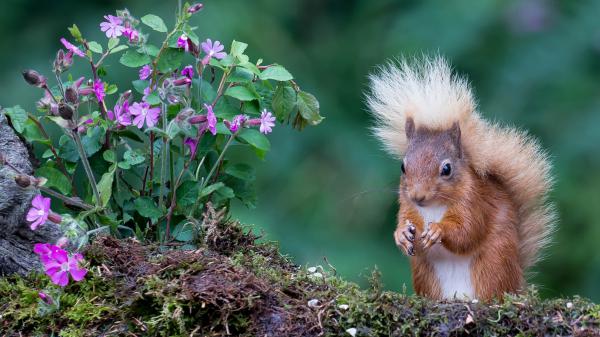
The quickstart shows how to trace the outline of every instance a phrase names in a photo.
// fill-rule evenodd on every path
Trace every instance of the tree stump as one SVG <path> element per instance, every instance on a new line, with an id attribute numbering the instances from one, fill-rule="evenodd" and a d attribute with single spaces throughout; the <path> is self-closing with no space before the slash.
<path id="1" fill-rule="evenodd" d="M 31 199 L 38 193 L 36 189 L 19 187 L 14 180 L 15 172 L 9 167 L 1 164 L 0 169 L 0 275 L 6 275 L 16 273 L 25 274 L 34 269 L 42 269 L 38 258 L 33 252 L 33 244 L 38 243 L 54 243 L 61 235 L 60 229 L 56 226 L 48 225 L 42 226 L 35 231 L 31 230 L 25 220 L 25 215 L 30 206 Z M 11 126 L 6 116 L 0 112 L 0 151 L 4 156 L 6 161 L 23 173 L 32 174 L 33 169 L 28 150 Z"/>

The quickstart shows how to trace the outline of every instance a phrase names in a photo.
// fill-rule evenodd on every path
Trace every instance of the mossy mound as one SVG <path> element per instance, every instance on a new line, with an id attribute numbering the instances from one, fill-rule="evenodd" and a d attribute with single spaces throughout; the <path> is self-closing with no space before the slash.
<path id="1" fill-rule="evenodd" d="M 546 336 L 565 335 L 600 336 L 600 306 L 579 298 L 568 299 L 540 300 L 532 290 L 528 295 L 506 297 L 501 301 L 486 304 L 469 302 L 436 302 L 410 295 L 382 291 L 375 272 L 369 289 L 361 289 L 356 285 L 336 277 L 334 269 L 309 272 L 294 265 L 279 253 L 274 245 L 257 243 L 257 238 L 235 222 L 225 221 L 216 212 L 209 212 L 204 222 L 205 230 L 196 250 L 169 249 L 106 237 L 98 238 L 85 252 L 91 271 L 83 282 L 69 284 L 61 296 L 59 309 L 41 305 L 37 291 L 52 288 L 44 275 L 31 275 L 26 278 L 9 277 L 0 280 L 0 336 L 323 336 L 421 336 Z"/>

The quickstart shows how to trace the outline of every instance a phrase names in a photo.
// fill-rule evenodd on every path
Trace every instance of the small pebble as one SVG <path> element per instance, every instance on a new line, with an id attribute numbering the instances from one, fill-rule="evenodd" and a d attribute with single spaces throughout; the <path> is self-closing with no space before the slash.
<path id="1" fill-rule="evenodd" d="M 339 307 L 338 308 L 342 310 L 347 310 L 349 309 L 349 305 L 345 304 L 341 304 L 337 306 Z"/>
<path id="2" fill-rule="evenodd" d="M 573 303 L 572 302 L 568 302 L 566 305 L 567 308 L 570 309 L 573 307 Z"/>
<path id="3" fill-rule="evenodd" d="M 310 273 L 315 273 L 317 270 L 317 268 L 315 267 L 310 267 L 306 270 Z"/>
<path id="4" fill-rule="evenodd" d="M 355 328 L 350 328 L 345 331 L 350 335 L 354 337 L 354 335 L 355 337 L 357 333 L 357 329 Z"/>
<path id="5" fill-rule="evenodd" d="M 312 299 L 307 302 L 307 303 L 309 307 L 317 307 L 319 303 L 319 300 L 315 299 Z"/>

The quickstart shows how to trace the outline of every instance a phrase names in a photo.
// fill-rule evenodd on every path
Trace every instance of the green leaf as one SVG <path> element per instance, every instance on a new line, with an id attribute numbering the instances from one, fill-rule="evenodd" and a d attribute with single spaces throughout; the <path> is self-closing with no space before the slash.
<path id="1" fill-rule="evenodd" d="M 285 81 L 292 80 L 293 76 L 283 67 L 279 65 L 275 65 L 270 67 L 269 67 L 262 72 L 259 77 L 263 80 L 268 80 Z"/>
<path id="2" fill-rule="evenodd" d="M 103 208 L 107 206 L 112 194 L 112 187 L 114 179 L 114 174 L 116 170 L 116 165 L 111 165 L 109 171 L 103 174 L 102 178 L 100 180 L 97 184 L 98 191 L 100 194 L 101 204 Z"/>
<path id="3" fill-rule="evenodd" d="M 235 98 L 241 101 L 249 101 L 257 99 L 259 99 L 259 95 L 255 92 L 244 86 L 236 86 L 229 88 L 225 91 L 225 95 Z"/>
<path id="4" fill-rule="evenodd" d="M 138 150 L 127 150 L 124 154 L 123 156 L 124 160 L 132 166 L 134 166 L 142 163 L 146 161 L 144 154 Z"/>
<path id="5" fill-rule="evenodd" d="M 255 179 L 255 171 L 253 167 L 247 164 L 242 163 L 238 163 L 238 164 L 227 166 L 224 172 L 229 175 L 246 181 L 250 181 Z"/>
<path id="6" fill-rule="evenodd" d="M 172 234 L 174 238 L 178 241 L 183 242 L 188 242 L 192 240 L 194 236 L 193 229 L 193 224 L 186 220 L 177 225 L 173 230 Z"/>
<path id="7" fill-rule="evenodd" d="M 270 143 L 266 136 L 261 133 L 255 129 L 243 129 L 237 136 L 251 145 L 257 149 L 261 150 L 266 151 L 270 150 Z"/>
<path id="8" fill-rule="evenodd" d="M 120 45 L 118 46 L 113 49 L 111 49 L 110 54 L 113 54 L 119 52 L 123 50 L 128 49 L 128 46 L 126 45 Z"/>
<path id="9" fill-rule="evenodd" d="M 101 146 L 100 139 L 104 134 L 104 130 L 100 127 L 96 127 L 88 130 L 88 134 L 82 137 L 82 144 L 87 156 L 90 157 L 94 154 L 100 150 Z M 71 162 L 77 162 L 80 158 L 75 144 L 73 140 L 64 134 L 59 141 L 59 156 L 64 159 Z"/>
<path id="10" fill-rule="evenodd" d="M 312 94 L 302 91 L 297 94 L 297 103 L 300 115 L 302 116 L 302 118 L 312 125 L 316 125 L 320 123 L 324 118 L 319 114 L 320 110 L 319 104 L 316 98 Z"/>
<path id="11" fill-rule="evenodd" d="M 27 122 L 28 116 L 27 112 L 22 108 L 18 105 L 10 108 L 4 108 L 4 112 L 10 119 L 11 123 L 14 128 L 18 133 L 22 133 L 24 131 L 26 122 Z"/>
<path id="12" fill-rule="evenodd" d="M 111 84 L 109 85 L 108 85 L 105 91 L 106 95 L 111 95 L 117 92 L 118 90 L 118 88 L 116 84 Z"/>
<path id="13" fill-rule="evenodd" d="M 102 46 L 98 43 L 95 41 L 88 41 L 87 43 L 90 50 L 95 53 L 100 54 L 102 54 L 103 50 Z"/>
<path id="14" fill-rule="evenodd" d="M 119 43 L 119 38 L 110 38 L 108 42 L 108 49 L 112 49 L 118 45 Z"/>
<path id="15" fill-rule="evenodd" d="M 151 62 L 151 60 L 149 56 L 144 54 L 142 54 L 133 50 L 128 50 L 127 52 L 122 55 L 120 59 L 120 63 L 128 67 L 140 67 L 147 64 Z"/>
<path id="16" fill-rule="evenodd" d="M 144 24 L 148 26 L 154 30 L 160 32 L 167 32 L 167 28 L 165 24 L 161 18 L 155 15 L 151 14 L 147 14 L 141 18 L 141 20 Z"/>
<path id="17" fill-rule="evenodd" d="M 68 28 L 69 31 L 73 37 L 74 38 L 79 42 L 80 42 L 83 40 L 82 35 L 77 25 L 73 24 L 73 26 Z"/>
<path id="18" fill-rule="evenodd" d="M 186 208 L 192 206 L 195 202 L 199 194 L 198 195 L 199 190 L 199 186 L 198 182 L 189 180 L 183 182 L 177 189 L 176 193 L 176 197 L 177 207 L 182 208 Z"/>
<path id="19" fill-rule="evenodd" d="M 247 83 L 252 81 L 254 77 L 254 74 L 250 71 L 246 69 L 236 67 L 235 71 L 227 78 L 227 82 Z"/>
<path id="20" fill-rule="evenodd" d="M 287 121 L 290 115 L 296 108 L 297 95 L 295 90 L 291 86 L 285 85 L 280 84 L 277 88 L 273 97 L 272 102 L 272 107 L 276 117 L 281 122 Z"/>
<path id="21" fill-rule="evenodd" d="M 148 87 L 149 85 L 149 81 L 147 80 L 138 80 L 140 79 L 132 81 L 132 84 L 134 88 L 138 93 L 142 94 L 144 93 L 144 89 Z"/>
<path id="22" fill-rule="evenodd" d="M 115 161 L 115 152 L 112 150 L 110 149 L 103 152 L 103 159 L 107 161 L 107 162 L 114 163 Z"/>
<path id="23" fill-rule="evenodd" d="M 153 200 L 149 197 L 141 197 L 134 200 L 134 206 L 137 212 L 144 217 L 153 219 L 157 219 L 163 215 L 163 211 L 157 207 Z"/>
<path id="24" fill-rule="evenodd" d="M 48 187 L 57 189 L 60 192 L 65 195 L 69 195 L 71 191 L 71 184 L 69 180 L 62 172 L 55 168 L 50 166 L 42 166 L 35 171 L 36 177 L 43 177 L 47 179 L 45 186 Z"/>
<path id="25" fill-rule="evenodd" d="M 175 48 L 166 48 L 160 56 L 157 65 L 158 70 L 165 73 L 172 71 L 180 67 L 183 59 L 184 53 L 183 49 Z"/>
<path id="26" fill-rule="evenodd" d="M 218 182 L 218 183 L 213 184 L 206 187 L 201 191 L 199 197 L 201 198 L 205 197 L 209 195 L 218 189 L 225 186 L 222 182 Z"/>
<path id="27" fill-rule="evenodd" d="M 242 55 L 248 46 L 248 44 L 234 40 L 233 39 L 231 47 L 230 54 L 235 57 L 238 57 Z"/>

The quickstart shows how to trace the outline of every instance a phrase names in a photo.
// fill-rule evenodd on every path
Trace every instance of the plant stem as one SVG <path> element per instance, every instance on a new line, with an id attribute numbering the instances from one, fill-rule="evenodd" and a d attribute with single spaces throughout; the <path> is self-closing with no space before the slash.
<path id="1" fill-rule="evenodd" d="M 92 171 L 87 157 L 79 136 L 77 132 L 71 132 L 76 145 L 87 176 L 91 186 L 95 199 L 95 205 L 100 208 L 101 202 L 100 195 L 98 191 L 97 186 L 96 180 Z"/>
<path id="2" fill-rule="evenodd" d="M 57 198 L 68 204 L 87 210 L 91 210 L 94 209 L 94 206 L 85 203 L 76 199 L 65 196 L 49 188 L 40 185 L 39 190 L 47 194 Z"/>
<path id="3" fill-rule="evenodd" d="M 153 145 L 155 140 L 155 136 L 153 131 L 151 131 L 150 134 L 150 171 L 149 180 L 150 184 L 149 191 L 149 195 L 152 196 L 153 188 L 154 167 L 154 147 Z"/>

